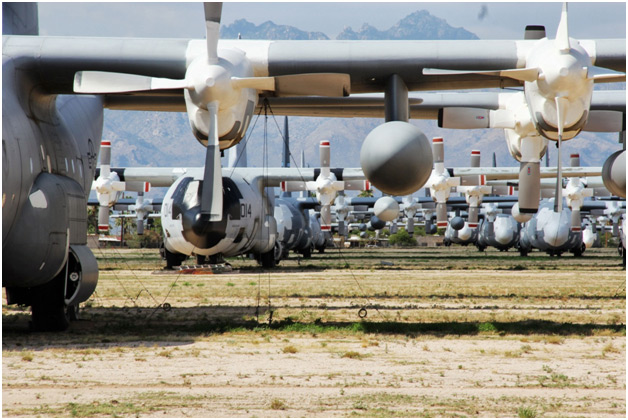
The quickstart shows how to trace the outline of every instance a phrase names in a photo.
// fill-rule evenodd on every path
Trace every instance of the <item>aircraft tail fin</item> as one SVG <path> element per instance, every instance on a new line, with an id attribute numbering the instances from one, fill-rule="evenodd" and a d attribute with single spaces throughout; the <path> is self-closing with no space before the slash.
<path id="1" fill-rule="evenodd" d="M 38 3 L 33 3 L 2 2 L 2 31 L 3 35 L 39 35 L 38 14 Z"/>

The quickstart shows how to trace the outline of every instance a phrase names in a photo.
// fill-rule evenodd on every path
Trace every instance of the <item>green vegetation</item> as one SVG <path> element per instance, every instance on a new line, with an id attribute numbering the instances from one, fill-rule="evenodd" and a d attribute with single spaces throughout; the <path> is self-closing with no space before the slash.
<path id="1" fill-rule="evenodd" d="M 408 233 L 404 228 L 400 228 L 398 232 L 389 236 L 389 244 L 392 246 L 416 246 L 417 242 L 415 238 Z"/>

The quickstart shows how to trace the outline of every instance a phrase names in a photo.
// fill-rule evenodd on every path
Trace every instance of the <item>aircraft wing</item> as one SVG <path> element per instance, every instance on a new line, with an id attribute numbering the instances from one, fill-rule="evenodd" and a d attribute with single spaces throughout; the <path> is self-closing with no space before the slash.
<path id="1" fill-rule="evenodd" d="M 507 77 L 476 74 L 459 74 L 437 75 L 423 74 L 423 68 L 446 68 L 498 70 L 516 68 L 520 58 L 534 44 L 532 40 L 508 41 L 492 40 L 420 41 L 274 41 L 220 40 L 217 48 L 235 47 L 245 52 L 251 64 L 255 77 L 318 73 L 340 73 L 349 75 L 351 94 L 384 92 L 385 82 L 393 72 L 401 76 L 410 91 L 515 87 L 522 86 L 522 82 Z M 205 51 L 206 40 L 163 39 L 51 37 L 3 36 L 3 54 L 18 59 L 22 68 L 28 71 L 41 82 L 42 89 L 53 94 L 73 94 L 74 77 L 77 72 L 92 71 L 132 74 L 159 78 L 184 79 L 190 62 Z M 105 95 L 105 105 L 111 109 L 185 111 L 182 88 L 156 91 Z M 625 39 L 605 39 L 601 40 L 581 41 L 598 66 L 625 72 Z M 272 96 L 270 92 L 260 91 L 261 96 Z"/>
<path id="2" fill-rule="evenodd" d="M 137 181 L 150 183 L 152 187 L 170 187 L 180 176 L 189 176 L 201 178 L 204 172 L 204 167 L 188 168 L 177 168 L 129 167 L 127 168 L 111 168 L 112 171 L 117 173 L 121 181 L 126 182 Z M 318 175 L 319 168 L 263 168 L 238 167 L 236 168 L 222 168 L 222 177 L 229 177 L 235 173 L 240 174 L 247 179 L 263 178 L 269 187 L 278 187 L 282 181 L 314 181 Z M 360 168 L 332 168 L 331 171 L 335 173 L 338 180 L 364 180 L 365 176 Z M 98 170 L 95 177 L 98 177 Z"/>
<path id="3" fill-rule="evenodd" d="M 447 168 L 451 176 L 463 176 L 474 175 L 472 176 L 484 175 L 487 181 L 494 180 L 518 180 L 520 168 L 516 167 L 491 167 L 485 168 L 462 167 L 458 168 Z M 562 175 L 564 178 L 577 177 L 586 177 L 601 176 L 602 167 L 562 167 Z M 541 178 L 556 178 L 557 172 L 557 167 L 541 167 Z"/>
<path id="4" fill-rule="evenodd" d="M 356 94 L 348 97 L 277 97 L 267 98 L 274 115 L 352 118 L 384 118 L 384 94 Z M 410 119 L 438 119 L 440 110 L 444 108 L 464 107 L 491 110 L 500 109 L 500 92 L 478 92 L 450 93 L 416 92 L 409 94 Z M 608 111 L 625 112 L 626 106 L 626 90 L 599 91 L 593 92 L 590 110 L 595 111 Z M 258 104 L 257 113 L 263 104 Z"/>

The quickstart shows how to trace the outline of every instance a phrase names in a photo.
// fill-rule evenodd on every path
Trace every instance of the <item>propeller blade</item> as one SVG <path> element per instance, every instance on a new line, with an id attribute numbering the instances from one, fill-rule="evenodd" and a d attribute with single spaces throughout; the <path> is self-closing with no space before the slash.
<path id="1" fill-rule="evenodd" d="M 518 198 L 519 210 L 522 213 L 536 213 L 538 209 L 540 196 L 540 162 L 521 162 L 518 183 L 519 194 Z"/>
<path id="2" fill-rule="evenodd" d="M 345 237 L 346 235 L 345 228 L 345 224 L 344 220 L 339 220 L 338 223 L 338 232 L 340 236 Z"/>
<path id="3" fill-rule="evenodd" d="M 207 105 L 209 113 L 209 134 L 207 147 L 202 190 L 201 197 L 201 214 L 208 214 L 210 222 L 222 221 L 223 194 L 222 181 L 221 159 L 218 132 L 218 103 L 214 101 Z"/>
<path id="4" fill-rule="evenodd" d="M 437 227 L 440 228 L 446 228 L 448 223 L 447 210 L 447 206 L 446 202 L 440 202 L 436 204 L 437 222 Z"/>
<path id="5" fill-rule="evenodd" d="M 451 70 L 443 69 L 423 68 L 423 75 L 443 76 L 456 75 L 465 75 L 474 74 L 501 77 L 505 77 L 521 81 L 533 82 L 538 79 L 539 69 L 536 68 L 513 69 L 488 71 L 480 70 Z"/>
<path id="6" fill-rule="evenodd" d="M 562 8 L 561 17 L 557 30 L 555 43 L 557 48 L 563 52 L 567 52 L 571 50 L 568 31 L 568 21 L 567 4 L 565 1 Z"/>
<path id="7" fill-rule="evenodd" d="M 348 181 L 344 181 L 344 190 L 351 190 L 366 191 L 371 189 L 372 187 L 369 181 L 367 180 L 362 181 L 358 180 L 350 180 Z"/>
<path id="8" fill-rule="evenodd" d="M 303 191 L 307 191 L 307 186 L 305 181 L 284 181 L 280 182 L 280 187 L 283 192 Z"/>
<path id="9" fill-rule="evenodd" d="M 101 205 L 99 206 L 98 217 L 98 232 L 101 233 L 105 233 L 109 231 L 109 206 Z"/>
<path id="10" fill-rule="evenodd" d="M 139 235 L 143 235 L 144 231 L 144 223 L 143 218 L 137 218 L 136 221 L 137 234 Z"/>
<path id="11" fill-rule="evenodd" d="M 140 193 L 149 192 L 151 188 L 151 184 L 149 182 L 135 181 L 126 181 L 125 184 L 124 190 L 127 191 L 136 192 Z"/>
<path id="12" fill-rule="evenodd" d="M 595 81 L 616 82 L 626 82 L 626 74 L 624 73 L 601 67 L 595 66 L 589 66 L 587 69 L 587 78 L 592 79 Z"/>
<path id="13" fill-rule="evenodd" d="M 486 176 L 484 175 L 462 175 L 464 176 L 457 177 L 455 178 L 459 178 L 459 185 L 462 186 L 481 186 L 486 185 Z"/>
<path id="14" fill-rule="evenodd" d="M 102 140 L 100 150 L 100 176 L 104 178 L 108 178 L 110 173 L 111 153 L 111 142 L 108 140 Z"/>
<path id="15" fill-rule="evenodd" d="M 471 159 L 470 166 L 473 167 L 480 167 L 480 164 L 481 154 L 480 150 L 472 150 L 471 153 Z"/>
<path id="16" fill-rule="evenodd" d="M 479 208 L 476 206 L 470 206 L 468 209 L 468 224 L 471 229 L 474 229 L 478 227 L 478 218 Z"/>
<path id="17" fill-rule="evenodd" d="M 331 231 L 331 209 L 329 204 L 321 206 L 320 214 L 322 216 L 320 217 L 321 229 L 323 231 Z"/>
<path id="18" fill-rule="evenodd" d="M 434 165 L 434 169 L 436 173 L 443 173 L 445 169 L 444 166 L 444 145 L 442 137 L 434 137 L 432 140 L 432 149 Z"/>
<path id="19" fill-rule="evenodd" d="M 574 232 L 580 232 L 581 230 L 581 212 L 580 208 L 574 208 L 572 209 L 571 218 L 571 231 Z"/>
<path id="20" fill-rule="evenodd" d="M 320 175 L 325 178 L 329 176 L 330 172 L 330 142 L 326 140 L 320 142 L 319 150 L 320 162 L 320 168 L 321 170 Z"/>
<path id="21" fill-rule="evenodd" d="M 411 237 L 414 233 L 414 218 L 413 216 L 411 217 L 409 216 L 407 217 L 406 230 L 410 235 Z"/>
<path id="22" fill-rule="evenodd" d="M 109 72 L 91 71 L 80 71 L 75 74 L 74 81 L 74 92 L 78 93 L 93 94 L 98 94 L 119 93 L 145 91 L 171 89 L 185 89 L 190 88 L 186 80 L 181 80 L 162 78 L 155 78 L 146 76 L 131 74 Z"/>
<path id="23" fill-rule="evenodd" d="M 208 61 L 210 64 L 214 64 L 218 62 L 217 48 L 219 37 L 220 26 L 223 2 L 204 2 L 204 10 L 206 29 L 206 37 Z"/>

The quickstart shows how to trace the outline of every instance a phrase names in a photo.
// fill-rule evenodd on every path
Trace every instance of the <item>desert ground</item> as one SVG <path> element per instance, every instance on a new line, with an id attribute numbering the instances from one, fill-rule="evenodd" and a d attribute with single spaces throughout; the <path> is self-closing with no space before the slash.
<path id="1" fill-rule="evenodd" d="M 537 252 L 524 259 L 514 252 L 478 252 L 470 247 L 400 249 L 388 248 L 330 250 L 307 260 L 292 257 L 273 270 L 258 269 L 253 261 L 240 258 L 230 260 L 233 271 L 221 274 L 184 274 L 161 271 L 163 264 L 154 250 L 95 250 L 101 270 L 97 292 L 81 309 L 80 318 L 65 333 L 33 333 L 28 330 L 29 309 L 3 306 L 2 411 L 4 417 L 533 417 L 626 417 L 626 275 L 617 252 L 611 249 L 590 249 L 581 257 L 552 258 Z"/>

